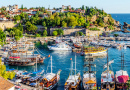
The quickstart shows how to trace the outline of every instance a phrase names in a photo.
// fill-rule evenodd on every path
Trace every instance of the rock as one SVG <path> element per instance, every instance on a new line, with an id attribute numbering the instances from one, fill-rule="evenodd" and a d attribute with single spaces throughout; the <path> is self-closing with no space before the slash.
<path id="1" fill-rule="evenodd" d="M 97 18 L 97 16 L 96 15 L 92 16 L 91 21 L 91 22 L 95 22 Z"/>
<path id="2" fill-rule="evenodd" d="M 123 32 L 126 33 L 130 33 L 130 31 L 129 31 L 126 29 L 125 28 Z"/>
<path id="3" fill-rule="evenodd" d="M 115 26 L 119 26 L 120 24 L 120 22 L 118 21 L 114 20 L 114 24 Z"/>
<path id="4" fill-rule="evenodd" d="M 123 28 L 127 28 L 130 27 L 130 24 L 129 24 L 125 22 L 124 23 Z"/>
<path id="5" fill-rule="evenodd" d="M 114 31 L 121 31 L 121 27 L 119 26 L 115 27 L 114 26 Z"/>
<path id="6" fill-rule="evenodd" d="M 104 23 L 108 23 L 107 22 L 109 18 L 110 17 L 104 17 L 103 19 Z"/>
<path id="7" fill-rule="evenodd" d="M 104 27 L 105 31 L 109 31 L 109 28 L 108 27 Z"/>

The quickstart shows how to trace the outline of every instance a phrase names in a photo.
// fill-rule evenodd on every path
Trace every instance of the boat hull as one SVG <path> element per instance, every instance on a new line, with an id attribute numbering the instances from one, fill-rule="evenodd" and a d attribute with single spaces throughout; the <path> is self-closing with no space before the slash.
<path id="1" fill-rule="evenodd" d="M 48 46 L 49 50 L 56 51 L 72 51 L 72 48 L 57 48 Z"/>
<path id="2" fill-rule="evenodd" d="M 103 56 L 107 54 L 106 51 L 107 50 L 102 50 L 104 51 L 96 52 L 84 53 L 85 57 L 96 56 Z"/>

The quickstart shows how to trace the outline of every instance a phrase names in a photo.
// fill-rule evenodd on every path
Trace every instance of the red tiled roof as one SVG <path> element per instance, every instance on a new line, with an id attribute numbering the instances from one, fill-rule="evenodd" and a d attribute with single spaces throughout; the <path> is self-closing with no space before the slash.
<path id="1" fill-rule="evenodd" d="M 15 85 L 10 82 L 6 80 L 2 77 L 0 75 L 0 90 L 7 90 L 13 87 Z"/>
<path id="2" fill-rule="evenodd" d="M 30 15 L 36 15 L 34 14 L 27 14 Z"/>

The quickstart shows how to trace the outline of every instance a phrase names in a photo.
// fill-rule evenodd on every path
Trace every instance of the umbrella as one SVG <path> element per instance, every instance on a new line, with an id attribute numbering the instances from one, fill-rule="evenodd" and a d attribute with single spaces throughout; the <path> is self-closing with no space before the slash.
<path id="1" fill-rule="evenodd" d="M 31 83 L 28 85 L 33 86 L 37 85 L 35 84 L 37 83 Z"/>

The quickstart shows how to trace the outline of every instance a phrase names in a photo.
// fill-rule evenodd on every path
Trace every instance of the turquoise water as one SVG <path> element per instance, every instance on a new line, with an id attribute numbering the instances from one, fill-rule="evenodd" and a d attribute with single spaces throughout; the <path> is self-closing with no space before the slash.
<path id="1" fill-rule="evenodd" d="M 41 52 L 45 54 L 41 54 L 47 56 L 50 54 L 53 58 L 53 72 L 55 73 L 60 69 L 62 70 L 61 74 L 61 78 L 59 84 L 57 88 L 57 90 L 63 90 L 64 88 L 64 84 L 70 72 L 70 66 L 71 62 L 70 59 L 71 57 L 74 61 L 75 55 L 75 53 L 71 52 L 69 52 L 65 51 L 67 52 L 56 51 L 52 52 L 54 51 L 49 51 L 45 49 L 41 48 L 40 47 L 40 51 L 43 51 Z M 120 59 L 121 53 L 121 51 L 116 49 L 110 48 L 108 52 L 109 52 L 109 60 L 110 60 L 114 59 L 114 63 L 112 65 L 112 70 L 115 72 L 119 70 L 120 68 L 120 64 L 121 66 L 120 62 L 121 58 Z M 96 58 L 93 63 L 95 63 L 97 65 L 96 69 L 97 73 L 96 74 L 97 78 L 98 86 L 100 86 L 100 78 L 102 77 L 100 77 L 103 70 L 103 65 L 106 64 L 106 57 L 102 58 Z M 76 54 L 77 58 L 77 71 L 81 73 L 82 76 L 83 72 L 83 71 L 87 70 L 87 68 L 83 68 L 84 63 L 87 63 L 85 62 L 84 61 L 84 57 L 82 56 L 79 55 L 81 54 Z M 46 71 L 50 72 L 50 67 L 49 68 L 50 65 L 50 58 L 46 58 L 48 59 L 45 59 L 44 64 L 38 64 L 38 70 L 45 69 L 45 73 Z M 125 71 L 126 69 L 130 75 L 129 63 L 130 64 L 129 58 L 130 48 L 125 49 L 127 50 L 122 50 L 122 52 L 124 52 L 126 63 L 127 67 L 125 67 Z M 30 72 L 35 71 L 35 66 L 19 67 L 15 66 L 11 66 L 7 68 L 13 68 L 21 70 L 26 70 Z M 47 68 L 48 66 L 48 69 L 48 71 Z"/>
<path id="2" fill-rule="evenodd" d="M 55 73 L 60 69 L 62 70 L 61 74 L 61 78 L 59 82 L 58 87 L 55 89 L 59 90 L 63 90 L 64 88 L 64 84 L 66 80 L 67 79 L 70 72 L 70 66 L 71 62 L 70 59 L 71 57 L 73 61 L 75 57 L 75 53 L 71 52 L 61 51 L 50 51 L 48 50 L 43 48 L 43 46 L 37 48 L 42 52 L 40 53 L 44 56 L 48 56 L 49 54 L 52 55 L 53 59 L 53 72 Z M 109 52 L 109 60 L 110 60 L 114 59 L 114 63 L 110 66 L 112 66 L 112 71 L 113 69 L 114 73 L 122 68 L 119 66 L 121 66 L 120 62 L 121 58 L 120 55 L 121 57 L 121 50 L 113 49 L 115 48 L 110 48 L 108 52 Z M 96 58 L 93 63 L 95 63 L 97 67 L 96 68 L 97 73 L 96 73 L 98 85 L 99 87 L 100 85 L 101 74 L 103 70 L 103 65 L 107 63 L 106 57 L 102 57 L 104 58 Z M 84 57 L 82 56 L 79 55 L 81 54 L 76 54 L 77 58 L 77 71 L 81 73 L 81 77 L 83 73 L 83 71 L 87 70 L 87 68 L 83 68 L 84 63 L 87 63 L 85 62 L 84 61 Z M 117 20 L 121 22 L 122 24 L 125 21 L 129 23 L 130 23 L 130 13 L 129 15 L 115 14 L 117 15 L 113 14 L 112 13 L 112 17 Z M 122 52 L 124 52 L 126 65 L 125 70 L 127 70 L 130 76 L 130 65 L 129 67 L 130 63 L 129 57 L 130 55 L 130 48 L 125 49 L 127 50 L 122 50 Z M 50 58 L 46 58 L 44 61 L 44 64 L 38 64 L 38 70 L 45 69 L 45 73 L 47 69 L 48 72 L 50 72 L 50 67 L 48 67 L 48 65 L 50 66 Z M 35 66 L 20 67 L 14 66 L 7 66 L 7 68 L 13 68 L 21 70 L 28 70 L 26 71 L 31 72 L 35 71 Z M 35 53 L 37 53 L 36 51 Z"/>

